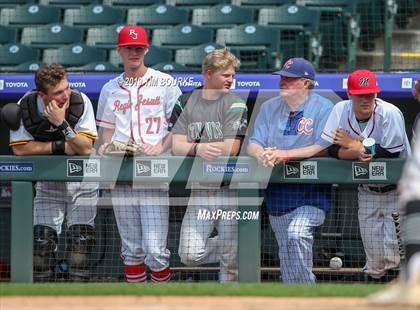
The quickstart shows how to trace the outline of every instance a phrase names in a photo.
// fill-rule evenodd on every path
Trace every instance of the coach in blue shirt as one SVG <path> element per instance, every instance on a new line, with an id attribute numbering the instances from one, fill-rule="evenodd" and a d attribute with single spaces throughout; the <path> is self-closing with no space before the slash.
<path id="1" fill-rule="evenodd" d="M 260 165 L 267 167 L 273 167 L 290 159 L 298 159 L 326 155 L 325 149 L 329 146 L 320 136 L 333 105 L 331 101 L 311 91 L 315 84 L 315 70 L 310 62 L 302 58 L 292 58 L 285 62 L 281 70 L 274 73 L 282 76 L 279 83 L 280 89 L 280 95 L 263 103 L 255 122 L 253 135 L 250 139 L 247 150 L 249 155 L 255 157 Z M 279 254 L 282 278 L 284 283 L 313 283 L 316 279 L 312 271 L 313 263 L 312 251 L 314 232 L 315 227 L 322 225 L 325 219 L 325 213 L 331 209 L 331 186 L 319 184 L 269 184 L 265 192 L 265 196 L 270 222 L 279 246 Z"/>

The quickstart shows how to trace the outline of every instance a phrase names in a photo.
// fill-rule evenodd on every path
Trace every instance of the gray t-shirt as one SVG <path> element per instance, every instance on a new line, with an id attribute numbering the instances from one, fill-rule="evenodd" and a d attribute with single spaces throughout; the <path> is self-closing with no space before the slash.
<path id="1" fill-rule="evenodd" d="M 229 138 L 241 138 L 245 135 L 247 127 L 247 107 L 245 101 L 231 92 L 226 93 L 216 100 L 207 100 L 202 98 L 202 89 L 199 88 L 190 93 L 183 95 L 175 106 L 170 120 L 169 130 L 174 134 L 186 135 L 189 142 L 214 142 Z"/>

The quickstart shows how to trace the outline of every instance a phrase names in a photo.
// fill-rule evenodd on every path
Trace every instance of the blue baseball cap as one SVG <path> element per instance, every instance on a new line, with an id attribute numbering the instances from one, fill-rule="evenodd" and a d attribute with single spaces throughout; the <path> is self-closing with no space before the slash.
<path id="1" fill-rule="evenodd" d="M 315 70 L 312 64 L 307 60 L 303 58 L 291 58 L 285 62 L 281 70 L 273 73 L 279 75 L 288 77 L 301 78 L 306 78 L 311 80 L 315 80 Z"/>

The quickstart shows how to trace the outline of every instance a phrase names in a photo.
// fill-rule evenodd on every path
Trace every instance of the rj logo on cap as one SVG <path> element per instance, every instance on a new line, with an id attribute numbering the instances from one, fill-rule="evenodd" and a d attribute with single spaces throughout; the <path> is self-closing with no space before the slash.
<path id="1" fill-rule="evenodd" d="M 138 37 L 138 34 L 137 33 L 134 29 L 130 29 L 129 34 L 135 41 Z"/>

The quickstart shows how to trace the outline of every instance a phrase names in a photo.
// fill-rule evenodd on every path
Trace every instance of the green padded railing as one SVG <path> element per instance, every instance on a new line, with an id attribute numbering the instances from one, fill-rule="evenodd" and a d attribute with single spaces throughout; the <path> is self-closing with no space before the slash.
<path id="1" fill-rule="evenodd" d="M 12 156 L 0 156 L 0 181 L 12 181 L 11 244 L 11 282 L 32 282 L 33 278 L 33 244 L 33 190 L 32 181 L 109 181 L 172 182 L 201 181 L 210 182 L 231 181 L 239 184 L 239 212 L 259 210 L 261 202 L 259 198 L 260 183 L 265 185 L 268 181 L 282 183 L 327 183 L 336 184 L 369 183 L 393 184 L 399 180 L 404 162 L 400 159 L 379 160 L 369 164 L 338 160 L 330 158 L 313 158 L 301 161 L 292 161 L 278 166 L 273 170 L 258 166 L 252 158 L 246 157 L 222 158 L 213 162 L 209 162 L 194 158 L 172 157 L 97 157 L 33 156 L 24 157 Z M 239 221 L 239 282 L 260 282 L 260 250 L 261 219 L 250 221 Z M 150 169 L 143 169 L 146 165 Z"/>

